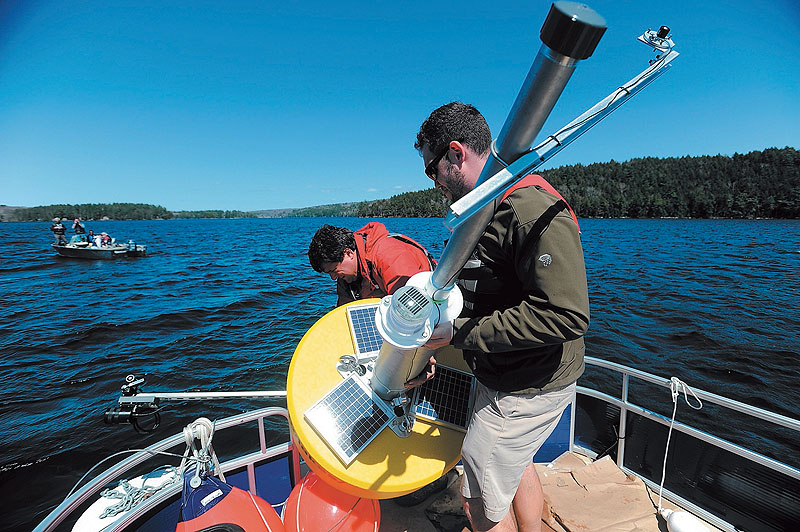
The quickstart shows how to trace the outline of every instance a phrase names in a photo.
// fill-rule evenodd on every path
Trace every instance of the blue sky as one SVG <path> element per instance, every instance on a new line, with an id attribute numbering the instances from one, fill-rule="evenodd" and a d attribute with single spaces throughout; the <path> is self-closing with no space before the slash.
<path id="1" fill-rule="evenodd" d="M 550 6 L 550 1 L 479 2 L 222 1 L 10 0 L 0 2 L 0 204 L 26 206 L 66 203 L 142 202 L 161 205 L 171 210 L 226 209 L 257 210 L 375 199 L 431 187 L 413 143 L 419 125 L 435 107 L 456 99 L 478 106 L 497 135 L 539 48 L 539 31 Z M 668 73 L 547 163 L 546 167 L 636 158 L 744 153 L 769 147 L 800 146 L 800 64 L 794 43 L 800 29 L 800 3 L 795 0 L 675 2 L 597 0 L 586 3 L 605 18 L 609 26 L 593 57 L 580 63 L 540 136 L 551 133 L 643 70 L 653 53 L 635 38 L 648 28 L 670 25 L 679 56 Z"/>

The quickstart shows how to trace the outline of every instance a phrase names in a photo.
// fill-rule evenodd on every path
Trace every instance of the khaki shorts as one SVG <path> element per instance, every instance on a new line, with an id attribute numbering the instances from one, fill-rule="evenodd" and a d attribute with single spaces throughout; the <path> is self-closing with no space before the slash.
<path id="1" fill-rule="evenodd" d="M 511 394 L 496 391 L 478 383 L 475 404 L 462 449 L 462 458 L 464 469 L 462 495 L 466 498 L 482 498 L 485 516 L 493 522 L 500 522 L 508 511 L 521 479 L 524 469 L 531 463 L 535 454 L 555 428 L 564 410 L 575 395 L 576 383 L 539 393 Z"/>

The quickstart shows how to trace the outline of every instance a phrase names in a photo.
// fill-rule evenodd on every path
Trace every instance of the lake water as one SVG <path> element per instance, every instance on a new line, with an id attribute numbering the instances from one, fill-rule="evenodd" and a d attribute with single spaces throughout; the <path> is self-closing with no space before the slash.
<path id="1" fill-rule="evenodd" d="M 333 281 L 309 268 L 305 250 L 315 230 L 324 222 L 358 229 L 369 220 L 349 218 L 88 222 L 86 228 L 148 245 L 148 257 L 110 261 L 83 261 L 58 257 L 50 246 L 49 223 L 0 223 L 0 297 L 5 312 L 0 317 L 0 414 L 0 514 L 6 530 L 30 530 L 94 463 L 118 450 L 143 447 L 174 433 L 200 415 L 217 418 L 271 403 L 239 401 L 213 405 L 190 403 L 168 407 L 160 428 L 154 435 L 140 435 L 127 426 L 104 426 L 102 413 L 115 402 L 126 374 L 147 376 L 147 391 L 228 390 L 283 390 L 292 352 L 305 331 L 335 303 Z M 588 355 L 626 364 L 665 377 L 676 375 L 692 386 L 799 419 L 800 397 L 800 221 L 666 220 L 581 220 L 593 319 L 586 341 Z M 798 466 L 798 447 L 787 430 L 762 430 L 727 419 L 721 433 Z M 448 234 L 439 219 L 382 219 L 390 230 L 411 235 L 439 257 Z M 607 388 L 604 375 L 591 373 L 585 378 Z M 713 426 L 713 408 L 699 417 Z"/>

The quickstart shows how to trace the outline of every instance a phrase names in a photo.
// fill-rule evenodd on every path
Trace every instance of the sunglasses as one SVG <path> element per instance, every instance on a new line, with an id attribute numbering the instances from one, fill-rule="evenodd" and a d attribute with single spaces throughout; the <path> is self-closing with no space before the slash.
<path id="1" fill-rule="evenodd" d="M 426 166 L 424 171 L 427 176 L 431 179 L 435 181 L 437 178 L 438 171 L 437 167 L 442 158 L 446 155 L 449 150 L 449 142 Z"/>

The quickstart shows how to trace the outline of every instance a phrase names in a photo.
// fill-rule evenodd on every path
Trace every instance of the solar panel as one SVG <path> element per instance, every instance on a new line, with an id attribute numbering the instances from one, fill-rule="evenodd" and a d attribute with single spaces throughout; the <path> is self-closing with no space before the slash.
<path id="1" fill-rule="evenodd" d="M 361 355 L 372 353 L 377 353 L 380 349 L 383 341 L 375 325 L 375 314 L 378 304 L 372 304 L 351 306 L 347 308 L 348 319 L 350 326 L 351 334 L 356 346 L 356 354 Z"/>
<path id="2" fill-rule="evenodd" d="M 437 363 L 435 377 L 417 388 L 414 397 L 415 411 L 417 416 L 441 424 L 466 430 L 473 404 L 474 396 L 475 379 L 471 374 L 449 367 Z"/>
<path id="3" fill-rule="evenodd" d="M 391 421 L 390 413 L 382 407 L 382 401 L 374 396 L 370 388 L 353 374 L 336 386 L 326 395 L 305 412 L 305 417 L 312 427 L 346 465 L 350 464 L 355 458 Z"/>

